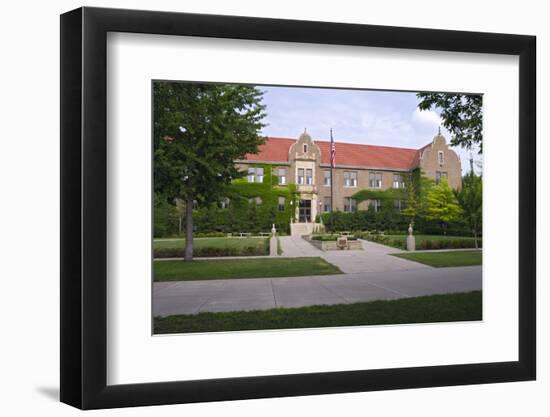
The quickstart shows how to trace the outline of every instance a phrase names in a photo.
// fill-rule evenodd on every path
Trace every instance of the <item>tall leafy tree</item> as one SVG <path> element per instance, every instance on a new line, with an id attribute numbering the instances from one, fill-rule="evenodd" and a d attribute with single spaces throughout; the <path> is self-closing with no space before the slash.
<path id="1" fill-rule="evenodd" d="M 482 153 L 482 95 L 466 94 L 428 93 L 418 93 L 417 96 L 420 100 L 418 107 L 421 111 L 425 110 L 429 110 L 433 107 L 440 109 L 444 127 L 448 129 L 451 133 L 451 140 L 450 142 L 452 146 L 460 146 L 466 149 L 470 149 L 475 145 L 479 145 L 479 153 Z"/>
<path id="2" fill-rule="evenodd" d="M 223 85 L 171 82 L 155 82 L 153 88 L 154 126 L 153 130 L 154 142 L 154 185 L 155 191 L 171 202 L 178 198 L 185 201 L 186 236 L 185 259 L 190 261 L 193 256 L 193 204 L 205 205 L 222 199 L 228 184 L 234 179 L 245 175 L 234 166 L 234 160 L 243 159 L 247 153 L 256 153 L 265 139 L 259 136 L 259 132 L 264 125 L 262 121 L 265 116 L 265 107 L 262 103 L 262 92 L 253 87 L 238 85 Z"/>
<path id="3" fill-rule="evenodd" d="M 434 220 L 439 221 L 442 227 L 444 234 L 446 234 L 446 228 L 448 223 L 458 218 L 461 214 L 462 210 L 452 189 L 449 185 L 446 178 L 442 178 L 440 182 L 431 188 L 428 192 L 426 198 L 426 218 L 429 220 Z"/>
<path id="4" fill-rule="evenodd" d="M 468 228 L 472 232 L 475 242 L 475 247 L 478 248 L 478 237 L 482 231 L 482 177 L 474 174 L 473 169 L 463 177 L 462 183 L 462 187 L 456 194 L 459 203 L 463 211 L 463 218 Z"/>
<path id="5" fill-rule="evenodd" d="M 429 190 L 433 187 L 433 182 L 430 178 L 426 177 L 420 169 L 416 169 L 409 175 L 405 176 L 405 187 L 403 191 L 404 193 L 406 203 L 406 207 L 400 211 L 401 213 L 409 218 L 411 223 L 414 225 L 416 219 L 425 216 L 427 208 L 427 197 Z"/>

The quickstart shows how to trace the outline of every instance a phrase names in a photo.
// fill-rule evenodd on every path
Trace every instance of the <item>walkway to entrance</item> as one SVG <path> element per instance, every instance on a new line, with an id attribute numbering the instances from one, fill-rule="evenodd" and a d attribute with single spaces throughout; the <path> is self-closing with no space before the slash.
<path id="1" fill-rule="evenodd" d="M 323 251 L 315 247 L 301 237 L 281 236 L 280 240 L 283 252 L 282 256 L 291 257 L 316 256 L 321 257 L 330 263 L 336 266 L 345 273 L 354 273 L 398 271 L 421 269 L 432 269 L 432 267 L 389 255 L 391 253 L 402 253 L 403 251 L 383 245 L 363 240 L 361 240 L 363 250 L 333 251 Z"/>

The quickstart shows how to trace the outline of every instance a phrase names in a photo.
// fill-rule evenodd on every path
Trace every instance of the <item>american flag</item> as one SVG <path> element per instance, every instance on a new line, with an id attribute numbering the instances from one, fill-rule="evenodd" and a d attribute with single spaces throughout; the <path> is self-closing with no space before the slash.
<path id="1" fill-rule="evenodd" d="M 333 139 L 332 128 L 330 131 L 331 146 L 330 157 L 330 163 L 332 168 L 336 167 L 335 166 L 336 155 L 336 151 L 335 144 Z"/>

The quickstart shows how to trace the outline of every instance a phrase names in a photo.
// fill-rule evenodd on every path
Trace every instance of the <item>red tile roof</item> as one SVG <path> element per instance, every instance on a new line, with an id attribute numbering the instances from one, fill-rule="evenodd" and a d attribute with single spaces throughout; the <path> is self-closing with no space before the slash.
<path id="1" fill-rule="evenodd" d="M 420 153 L 426 146 L 420 149 L 416 149 L 371 145 L 336 142 L 336 165 L 359 166 L 378 168 L 408 170 L 416 168 L 419 163 Z M 245 157 L 247 161 L 279 162 L 288 162 L 289 152 L 289 147 L 297 141 L 294 139 L 268 137 L 265 144 L 260 146 L 258 154 L 249 154 Z M 330 150 L 330 142 L 326 141 L 314 140 L 314 142 L 319 148 L 321 152 L 321 163 L 325 164 L 329 164 Z"/>

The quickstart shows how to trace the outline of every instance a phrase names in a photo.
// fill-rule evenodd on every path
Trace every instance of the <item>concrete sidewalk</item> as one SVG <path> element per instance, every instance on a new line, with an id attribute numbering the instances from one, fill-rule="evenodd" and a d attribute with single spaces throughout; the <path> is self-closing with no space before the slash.
<path id="1" fill-rule="evenodd" d="M 202 312 L 215 312 L 270 309 L 281 307 L 297 307 L 324 304 L 342 304 L 428 295 L 482 290 L 482 266 L 444 268 L 432 268 L 413 263 L 416 267 L 412 269 L 403 269 L 380 272 L 364 272 L 322 276 L 196 281 L 159 282 L 153 284 L 153 316 L 165 316 L 177 314 L 194 314 Z"/>

